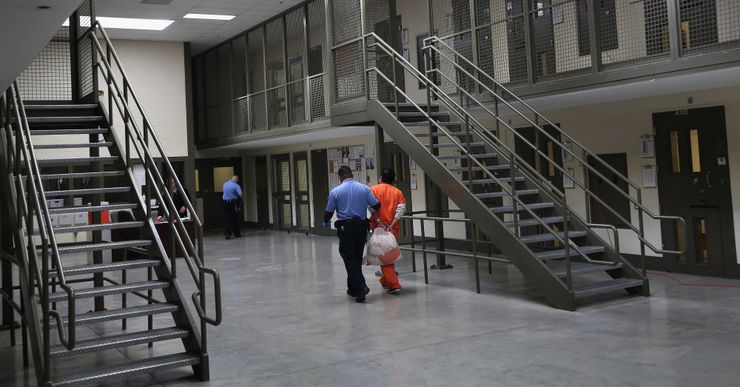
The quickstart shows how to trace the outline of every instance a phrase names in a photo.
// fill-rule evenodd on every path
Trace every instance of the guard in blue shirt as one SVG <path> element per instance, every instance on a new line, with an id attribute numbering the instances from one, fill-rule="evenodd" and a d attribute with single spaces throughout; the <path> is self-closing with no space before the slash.
<path id="1" fill-rule="evenodd" d="M 230 239 L 232 232 L 235 238 L 241 237 L 240 230 L 240 222 L 239 215 L 241 207 L 242 190 L 238 183 L 239 178 L 236 174 L 232 178 L 224 183 L 223 188 L 224 217 L 225 225 L 225 239 Z"/>
<path id="2" fill-rule="evenodd" d="M 338 170 L 338 174 L 341 184 L 330 191 L 323 224 L 325 228 L 330 228 L 330 221 L 335 211 L 338 219 L 335 223 L 339 240 L 339 251 L 344 262 L 347 273 L 347 294 L 352 297 L 359 303 L 364 302 L 369 291 L 362 273 L 362 258 L 368 232 L 367 211 L 368 207 L 372 207 L 377 211 L 381 205 L 372 193 L 369 187 L 354 180 L 351 169 L 346 166 L 341 166 Z"/>

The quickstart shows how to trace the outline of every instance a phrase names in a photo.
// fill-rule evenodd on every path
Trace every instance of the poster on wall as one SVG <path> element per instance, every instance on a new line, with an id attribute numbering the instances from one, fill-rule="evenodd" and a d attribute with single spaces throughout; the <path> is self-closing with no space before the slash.
<path id="1" fill-rule="evenodd" d="M 375 169 L 374 150 L 374 146 L 369 144 L 367 145 L 357 145 L 332 148 L 327 148 L 328 174 L 328 180 L 329 190 L 340 184 L 337 174 L 340 167 L 344 165 L 348 167 L 352 170 L 355 180 L 366 184 L 370 184 L 368 172 Z"/>

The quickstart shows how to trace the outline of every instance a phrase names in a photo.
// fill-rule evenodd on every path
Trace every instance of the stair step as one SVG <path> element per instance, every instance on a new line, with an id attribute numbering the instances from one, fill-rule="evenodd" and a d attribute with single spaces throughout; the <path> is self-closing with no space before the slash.
<path id="1" fill-rule="evenodd" d="M 417 111 L 417 106 L 427 112 L 427 107 L 429 106 L 433 112 L 439 111 L 439 105 L 435 104 L 427 105 L 426 103 L 417 103 L 403 102 L 399 102 L 397 105 L 400 111 L 411 111 L 408 109 L 413 109 L 413 111 Z M 396 108 L 396 104 L 393 102 L 384 102 L 383 105 L 387 108 L 393 112 L 395 112 Z"/>
<path id="2" fill-rule="evenodd" d="M 620 263 L 616 265 L 610 266 L 594 264 L 577 262 L 571 263 L 571 273 L 574 275 L 591 273 L 596 272 L 603 272 L 609 270 L 618 269 L 624 266 Z M 566 267 L 563 265 L 555 268 L 551 268 L 551 272 L 558 278 L 566 278 Z"/>
<path id="3" fill-rule="evenodd" d="M 88 288 L 79 289 L 75 289 L 75 299 L 91 298 L 101 296 L 151 290 L 168 288 L 171 285 L 166 281 L 147 281 L 145 282 L 141 282 L 118 285 Z M 49 297 L 49 302 L 60 302 L 66 300 L 67 296 L 67 293 L 62 291 L 50 294 Z"/>
<path id="4" fill-rule="evenodd" d="M 77 315 L 75 320 L 77 325 L 84 325 L 108 321 L 119 320 L 158 314 L 171 313 L 179 310 L 179 306 L 175 304 L 159 303 L 125 308 L 121 309 L 113 309 L 97 312 L 93 312 Z M 67 324 L 68 320 L 65 318 L 64 322 Z"/>
<path id="5" fill-rule="evenodd" d="M 145 222 L 141 221 L 133 221 L 129 222 L 121 222 L 101 224 L 91 224 L 87 225 L 54 227 L 54 233 L 57 234 L 70 233 L 94 231 L 111 230 L 116 229 L 137 228 L 144 227 Z M 38 236 L 39 230 L 35 228 L 33 234 Z"/>
<path id="6" fill-rule="evenodd" d="M 129 192 L 133 189 L 130 187 L 125 187 L 121 186 L 121 187 L 90 188 L 84 189 L 76 189 L 53 191 L 46 191 L 45 193 L 46 197 L 55 197 L 63 196 L 84 195 L 103 194 L 118 193 L 122 193 Z"/>
<path id="7" fill-rule="evenodd" d="M 134 247 L 140 247 L 152 245 L 152 241 L 148 240 L 129 240 L 127 241 L 108 242 L 96 243 L 85 242 L 77 244 L 59 246 L 58 250 L 60 254 L 66 254 L 87 252 L 96 251 L 119 249 Z"/>
<path id="8" fill-rule="evenodd" d="M 32 104 L 30 105 L 24 105 L 26 110 L 75 110 L 96 109 L 100 105 L 94 104 Z"/>
<path id="9" fill-rule="evenodd" d="M 61 165 L 61 166 L 77 164 L 87 164 L 97 162 L 112 162 L 116 161 L 120 158 L 116 156 L 90 156 L 92 157 L 76 158 L 45 159 L 38 159 L 38 166 L 46 166 Z"/>
<path id="10" fill-rule="evenodd" d="M 526 244 L 544 242 L 556 240 L 555 236 L 550 233 L 542 233 L 544 234 L 530 235 L 520 237 L 520 241 Z M 572 239 L 583 237 L 587 235 L 587 231 L 569 231 L 569 238 Z M 565 238 L 565 232 L 558 232 L 557 234 L 561 239 Z"/>
<path id="11" fill-rule="evenodd" d="M 508 193 L 502 191 L 498 192 L 491 192 L 475 194 L 476 197 L 480 199 L 486 199 L 497 198 L 508 197 L 509 195 Z M 537 189 L 528 189 L 524 190 L 517 190 L 516 192 L 517 196 L 526 196 L 537 195 L 540 191 Z"/>
<path id="12" fill-rule="evenodd" d="M 110 132 L 108 128 L 97 128 L 79 129 L 75 129 L 72 128 L 68 129 L 35 129 L 30 131 L 32 135 L 70 135 L 93 134 L 102 134 Z"/>
<path id="13" fill-rule="evenodd" d="M 72 276 L 97 273 L 145 268 L 158 266 L 161 262 L 159 260 L 147 259 L 138 259 L 129 261 L 92 265 L 88 265 L 65 268 L 63 270 L 65 276 Z M 50 277 L 57 277 L 57 271 L 55 270 L 49 273 Z"/>
<path id="14" fill-rule="evenodd" d="M 439 144 L 432 144 L 433 148 L 447 148 L 458 147 L 458 145 L 453 143 L 441 143 Z M 471 142 L 469 147 L 481 147 L 487 145 L 483 142 Z M 460 143 L 465 147 L 467 147 L 467 145 L 464 141 Z"/>
<path id="15" fill-rule="evenodd" d="M 555 259 L 565 258 L 566 254 L 564 249 L 559 249 L 555 250 L 552 250 L 537 252 L 534 255 L 539 259 L 543 261 Z M 579 246 L 578 249 L 583 253 L 587 255 L 597 253 L 604 252 L 604 246 Z M 571 248 L 570 251 L 571 258 L 578 257 L 579 255 L 574 248 Z"/>
<path id="16" fill-rule="evenodd" d="M 539 226 L 543 223 L 549 225 L 554 224 L 563 223 L 563 216 L 554 216 L 552 217 L 546 217 L 540 218 L 541 223 L 536 219 L 522 219 L 518 221 L 519 228 L 520 227 Z M 514 227 L 514 221 L 508 221 L 504 223 L 508 227 Z"/>
<path id="17" fill-rule="evenodd" d="M 100 205 L 88 206 L 81 206 L 65 207 L 55 208 L 49 209 L 50 214 L 70 213 L 87 212 L 97 212 L 106 211 L 125 210 L 129 209 L 132 210 L 138 208 L 139 205 L 134 203 L 121 203 L 117 204 Z"/>
<path id="18" fill-rule="evenodd" d="M 554 203 L 550 202 L 543 202 L 541 203 L 535 203 L 527 204 L 526 207 L 533 211 L 537 210 L 554 208 Z M 495 207 L 489 208 L 494 214 L 503 213 L 509 213 L 513 212 L 513 206 L 504 206 L 500 207 Z M 525 211 L 524 205 L 519 204 L 516 209 L 520 212 Z"/>
<path id="19" fill-rule="evenodd" d="M 420 128 L 418 127 L 429 128 L 429 121 L 417 121 L 415 122 L 404 122 L 404 125 L 409 128 Z M 448 127 L 448 131 L 450 127 L 461 126 L 462 124 L 461 122 L 449 121 L 444 122 L 436 122 L 437 125 L 444 127 Z M 435 128 L 432 134 L 433 137 L 442 137 L 447 135 L 440 131 L 439 131 Z M 456 131 L 454 132 L 447 132 L 454 136 L 464 136 L 467 134 L 463 131 Z M 429 137 L 429 133 L 427 130 L 426 132 L 418 133 L 414 134 L 415 136 L 420 137 Z"/>
<path id="20" fill-rule="evenodd" d="M 105 116 L 49 116 L 27 117 L 28 124 L 52 124 L 75 123 L 105 122 Z"/>
<path id="21" fill-rule="evenodd" d="M 186 337 L 190 334 L 188 330 L 177 328 L 162 328 L 142 332 L 128 333 L 119 335 L 102 337 L 86 340 L 82 340 L 77 342 L 74 350 L 67 350 L 63 345 L 54 346 L 50 351 L 51 358 L 55 359 L 74 356 L 82 354 L 136 345 L 175 339 Z"/>
<path id="22" fill-rule="evenodd" d="M 199 364 L 200 358 L 194 355 L 186 353 L 155 357 L 134 361 L 128 361 L 123 364 L 86 370 L 77 373 L 66 375 L 51 383 L 51 386 L 56 387 L 95 383 L 107 380 L 126 378 L 136 375 L 148 373 L 153 373 L 161 370 L 184 367 Z"/>
<path id="23" fill-rule="evenodd" d="M 446 155 L 442 156 L 436 156 L 438 159 L 445 160 L 463 159 L 467 159 L 469 157 L 466 155 Z M 474 158 L 478 159 L 485 158 L 494 158 L 498 157 L 497 153 L 483 153 L 479 154 L 473 154 Z"/>
<path id="24" fill-rule="evenodd" d="M 85 172 L 69 173 L 47 174 L 43 174 L 39 177 L 43 180 L 72 179 L 85 178 L 108 177 L 114 177 L 123 176 L 127 173 L 124 171 L 96 171 L 92 172 Z"/>
<path id="25" fill-rule="evenodd" d="M 501 181 L 510 183 L 512 179 L 511 177 L 502 177 L 497 179 L 499 180 L 498 181 L 494 179 L 476 179 L 472 180 L 472 183 L 477 185 L 490 184 L 497 184 Z M 513 179 L 513 180 L 517 182 L 521 182 L 525 180 L 523 176 L 518 176 Z"/>
<path id="26" fill-rule="evenodd" d="M 450 113 L 444 112 L 435 112 L 427 113 L 425 110 L 423 113 L 418 111 L 402 111 L 397 114 L 403 122 L 404 119 L 416 119 L 417 121 L 420 119 L 424 119 L 425 115 L 429 115 L 431 118 L 436 119 L 448 118 Z M 396 112 L 392 111 L 392 113 L 395 117 Z"/>
<path id="27" fill-rule="evenodd" d="M 44 144 L 34 145 L 34 149 L 40 150 L 45 149 L 62 149 L 85 148 L 94 148 L 109 147 L 114 144 L 111 142 L 90 142 L 86 143 L 81 143 L 59 144 Z"/>
<path id="28" fill-rule="evenodd" d="M 599 294 L 641 286 L 643 285 L 643 281 L 639 279 L 627 278 L 618 278 L 615 279 L 592 283 L 585 285 L 575 286 L 573 289 L 576 298 L 579 298 Z"/>
<path id="29" fill-rule="evenodd" d="M 509 164 L 500 164 L 496 165 L 485 166 L 485 170 L 492 171 L 508 171 L 512 168 Z M 469 171 L 469 168 L 465 166 L 454 166 L 452 167 L 448 167 L 448 170 L 453 171 L 460 171 L 465 172 Z M 476 172 L 484 170 L 484 168 L 478 166 L 474 166 L 471 168 L 473 172 Z"/>

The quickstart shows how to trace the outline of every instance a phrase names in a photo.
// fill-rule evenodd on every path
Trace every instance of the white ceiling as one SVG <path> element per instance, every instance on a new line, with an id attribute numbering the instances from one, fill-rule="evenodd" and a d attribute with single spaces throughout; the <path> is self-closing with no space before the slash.
<path id="1" fill-rule="evenodd" d="M 79 4 L 81 0 L 57 0 L 53 2 L 41 0 L 0 0 L 0 54 L 0 92 L 4 92 L 6 88 L 28 65 L 46 45 L 65 20 Z M 39 9 L 38 6 L 51 6 L 47 9 Z"/>
<path id="2" fill-rule="evenodd" d="M 109 35 L 115 39 L 149 40 L 164 41 L 179 41 L 192 43 L 192 53 L 196 54 L 256 25 L 302 2 L 304 0 L 173 0 L 165 5 L 142 3 L 142 0 L 96 0 L 96 12 L 97 16 L 143 18 L 176 20 L 173 24 L 161 31 L 108 30 Z M 225 14 L 237 16 L 229 21 L 186 19 L 181 17 L 188 13 Z M 151 2 L 166 2 L 166 0 L 154 0 Z"/>

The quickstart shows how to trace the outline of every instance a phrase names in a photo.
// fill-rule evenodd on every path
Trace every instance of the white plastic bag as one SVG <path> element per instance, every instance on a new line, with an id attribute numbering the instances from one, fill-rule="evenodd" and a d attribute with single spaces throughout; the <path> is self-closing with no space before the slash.
<path id="1" fill-rule="evenodd" d="M 395 263 L 400 257 L 400 249 L 396 240 L 393 234 L 382 227 L 377 227 L 368 240 L 366 245 L 364 261 L 365 261 L 367 265 L 385 265 Z"/>

